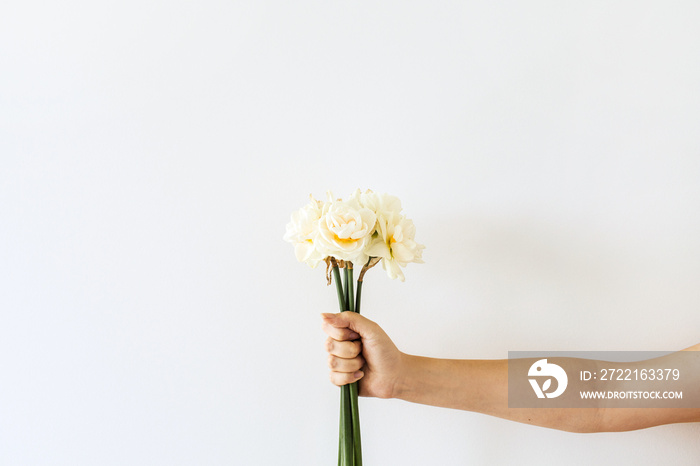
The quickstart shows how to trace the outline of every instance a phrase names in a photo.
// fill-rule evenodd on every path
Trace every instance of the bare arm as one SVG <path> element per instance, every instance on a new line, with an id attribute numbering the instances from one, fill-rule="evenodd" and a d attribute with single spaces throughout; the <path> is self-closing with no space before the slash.
<path id="1" fill-rule="evenodd" d="M 477 412 L 523 423 L 573 432 L 595 432 L 633 430 L 669 423 L 700 421 L 700 409 L 607 408 L 602 404 L 597 408 L 508 408 L 508 360 L 459 360 L 437 359 L 408 355 L 399 351 L 383 330 L 376 324 L 357 314 L 345 312 L 341 314 L 324 314 L 324 329 L 329 336 L 327 343 L 332 382 L 339 386 L 360 379 L 360 395 L 387 398 L 396 398 L 423 404 Z M 700 350 L 699 344 L 687 350 Z M 361 343 L 354 341 L 359 335 Z"/>

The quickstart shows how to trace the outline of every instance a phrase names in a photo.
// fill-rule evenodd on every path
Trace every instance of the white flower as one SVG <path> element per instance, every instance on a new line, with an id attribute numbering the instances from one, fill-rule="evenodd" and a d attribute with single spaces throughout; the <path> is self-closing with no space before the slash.
<path id="1" fill-rule="evenodd" d="M 412 221 L 403 215 L 401 202 L 396 196 L 375 193 L 369 190 L 363 193 L 358 189 L 346 201 L 335 199 L 329 191 L 327 202 L 316 201 L 312 196 L 308 205 L 293 213 L 284 238 L 294 245 L 297 259 L 315 268 L 320 261 L 330 257 L 340 260 L 353 262 L 356 267 L 364 267 L 371 257 L 381 259 L 382 264 L 390 278 L 404 280 L 402 268 L 411 262 L 422 263 L 422 252 L 424 246 L 415 242 L 415 227 Z"/>
<path id="2" fill-rule="evenodd" d="M 357 195 L 353 195 L 348 201 L 334 200 L 329 192 L 329 201 L 323 207 L 321 217 L 318 222 L 318 235 L 316 243 L 318 249 L 324 257 L 331 256 L 337 259 L 349 261 L 359 265 L 364 265 L 368 259 L 365 250 L 375 230 L 376 220 L 376 214 L 370 209 L 362 206 Z"/>
<path id="3" fill-rule="evenodd" d="M 365 193 L 361 193 L 358 189 L 353 196 L 359 198 L 361 205 L 370 209 L 375 213 L 378 219 L 385 218 L 392 218 L 400 215 L 402 208 L 400 199 L 398 197 L 387 194 L 383 194 L 375 193 L 368 189 Z"/>
<path id="4" fill-rule="evenodd" d="M 312 267 L 316 267 L 319 262 L 326 257 L 321 254 L 316 246 L 316 239 L 318 236 L 318 222 L 321 216 L 323 208 L 323 203 L 314 199 L 310 195 L 311 199 L 308 204 L 292 214 L 291 218 L 291 222 L 287 224 L 284 240 L 293 244 L 295 249 L 295 254 L 298 261 L 303 262 Z"/>
<path id="5" fill-rule="evenodd" d="M 376 233 L 367 249 L 366 254 L 373 257 L 381 257 L 383 267 L 391 279 L 398 278 L 402 281 L 406 280 L 400 267 L 405 267 L 409 262 L 422 263 L 422 251 L 425 247 L 415 242 L 415 227 L 412 221 L 400 214 L 400 201 L 396 210 L 397 199 L 392 196 L 386 196 L 380 203 L 384 209 L 378 215 Z"/>

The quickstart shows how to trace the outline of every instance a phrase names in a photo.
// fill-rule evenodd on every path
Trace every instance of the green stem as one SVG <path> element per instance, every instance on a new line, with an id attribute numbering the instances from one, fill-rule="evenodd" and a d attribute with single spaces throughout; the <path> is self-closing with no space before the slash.
<path id="1" fill-rule="evenodd" d="M 354 461 L 354 466 L 362 466 L 361 438 L 360 433 L 359 405 L 358 400 L 358 382 L 354 382 L 351 384 L 345 386 L 349 387 L 349 391 L 351 414 L 351 423 L 353 439 L 354 453 L 355 463 Z"/>
<path id="2" fill-rule="evenodd" d="M 355 382 L 350 385 L 350 397 L 352 416 L 353 440 L 355 461 L 354 466 L 362 466 L 361 438 L 360 431 L 359 404 L 358 399 L 359 383 Z M 361 300 L 362 281 L 358 280 L 357 285 L 357 295 L 354 303 L 351 304 L 350 310 L 359 313 Z M 352 269 L 350 272 L 350 283 L 352 283 Z M 352 289 L 350 290 L 351 296 L 354 294 Z"/>
<path id="3" fill-rule="evenodd" d="M 355 312 L 355 300 L 353 284 L 353 269 L 351 263 L 346 267 L 346 292 L 347 300 L 346 298 L 347 310 Z"/>
<path id="4" fill-rule="evenodd" d="M 351 396 L 349 386 L 341 386 L 340 409 L 339 457 L 338 458 L 339 466 L 355 466 L 353 461 L 354 447 L 353 443 L 352 418 Z M 334 262 L 332 271 L 336 286 L 339 308 L 342 313 L 347 310 L 346 304 L 347 302 L 346 298 L 347 294 L 343 287 L 338 266 Z"/>
<path id="5" fill-rule="evenodd" d="M 343 403 L 343 399 L 342 388 L 341 390 L 340 411 L 339 420 L 340 418 L 339 433 L 338 460 L 338 466 L 344 466 L 343 462 L 344 432 L 345 413 Z"/>
<path id="6" fill-rule="evenodd" d="M 353 441 L 354 441 L 353 431 L 352 429 L 353 425 L 351 403 L 351 393 L 348 385 L 341 386 L 341 421 L 340 440 L 341 444 L 340 455 L 341 466 L 355 466 L 353 459 L 354 449 Z"/>
<path id="7" fill-rule="evenodd" d="M 344 278 L 343 288 L 345 293 L 344 294 L 344 300 L 345 306 L 346 304 L 345 311 L 350 310 L 348 306 L 350 301 L 349 285 L 350 281 L 348 271 L 350 270 L 346 267 L 344 270 L 343 278 Z"/>
<path id="8" fill-rule="evenodd" d="M 336 291 L 337 291 L 339 307 L 341 312 L 346 311 L 345 300 L 345 294 L 342 285 L 340 277 L 339 269 L 337 265 L 333 265 L 333 275 L 336 286 Z"/>

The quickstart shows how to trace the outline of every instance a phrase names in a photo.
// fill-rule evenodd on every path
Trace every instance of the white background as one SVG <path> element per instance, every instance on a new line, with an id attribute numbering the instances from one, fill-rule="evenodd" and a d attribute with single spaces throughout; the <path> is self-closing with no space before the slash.
<path id="1" fill-rule="evenodd" d="M 382 325 L 402 350 L 431 357 L 506 358 L 508 350 L 676 350 L 700 342 L 700 8 L 695 1 L 364 2 L 350 1 L 65 1 L 61 2 L 9 1 L 0 6 L 0 462 L 4 465 L 327 465 L 336 463 L 339 390 L 328 382 L 319 313 L 336 310 L 335 289 L 325 287 L 323 271 L 298 264 L 282 236 L 291 212 L 329 189 L 344 197 L 357 187 L 399 195 L 425 249 L 425 264 L 408 266 L 406 283 L 391 282 L 379 268 L 367 275 L 362 312 Z M 697 464 L 700 459 L 699 425 L 675 425 L 622 434 L 572 434 L 518 424 L 477 414 L 408 404 L 402 401 L 363 399 L 361 403 L 365 465 L 473 464 Z"/>

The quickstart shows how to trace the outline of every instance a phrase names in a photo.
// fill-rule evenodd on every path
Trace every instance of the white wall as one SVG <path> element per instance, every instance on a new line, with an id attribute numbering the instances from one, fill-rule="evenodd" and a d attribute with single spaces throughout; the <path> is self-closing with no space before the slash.
<path id="1" fill-rule="evenodd" d="M 2 465 L 327 465 L 336 462 L 338 390 L 328 382 L 319 313 L 336 309 L 334 290 L 324 285 L 323 272 L 297 264 L 282 237 L 290 213 L 305 203 L 309 192 L 321 198 L 328 188 L 345 197 L 357 186 L 399 195 L 426 248 L 424 265 L 408 266 L 406 283 L 392 282 L 379 271 L 367 276 L 363 312 L 383 325 L 404 352 L 460 358 L 505 358 L 508 350 L 675 350 L 700 342 L 700 304 L 700 7 L 697 2 L 478 2 L 218 1 L 181 2 L 68 0 L 63 2 L 8 2 L 0 6 L 0 458 Z M 361 404 L 366 465 L 461 464 L 698 464 L 698 425 L 676 425 L 623 434 L 577 435 L 516 424 L 475 414 L 367 398 Z"/>

